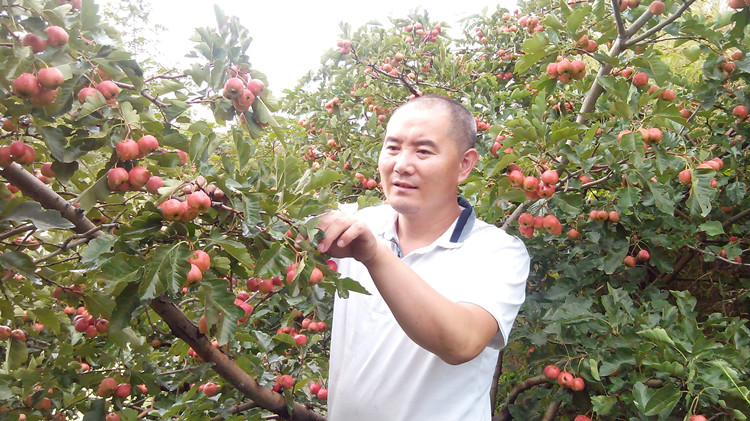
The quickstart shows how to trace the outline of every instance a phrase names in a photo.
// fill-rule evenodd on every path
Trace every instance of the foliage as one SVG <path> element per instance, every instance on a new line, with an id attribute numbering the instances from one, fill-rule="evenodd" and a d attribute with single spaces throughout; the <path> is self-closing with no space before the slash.
<path id="1" fill-rule="evenodd" d="M 534 260 L 527 298 L 505 353 L 496 419 L 538 419 L 551 412 L 566 419 L 579 414 L 608 419 L 685 418 L 696 413 L 743 420 L 749 412 L 748 264 L 741 262 L 748 245 L 748 120 L 735 107 L 748 105 L 746 85 L 750 76 L 749 8 L 725 10 L 708 19 L 695 5 L 667 2 L 665 14 L 652 16 L 646 3 L 615 11 L 608 2 L 529 2 L 517 14 L 500 8 L 468 18 L 461 34 L 452 38 L 425 11 L 356 29 L 342 25 L 342 39 L 284 100 L 283 109 L 297 124 L 281 117 L 282 104 L 266 87 L 245 112 L 223 88 L 231 77 L 266 81 L 246 54 L 251 38 L 239 21 L 216 10 L 216 28 L 197 28 L 190 69 L 151 74 L 120 45 L 120 33 L 100 18 L 99 6 L 87 0 L 78 8 L 65 1 L 17 0 L 0 5 L 0 112 L 4 125 L 3 146 L 19 140 L 36 150 L 32 165 L 3 162 L 0 210 L 0 261 L 3 267 L 0 324 L 25 331 L 25 340 L 10 337 L 1 345 L 0 412 L 35 419 L 102 419 L 110 411 L 126 419 L 177 417 L 183 419 L 263 418 L 269 411 L 296 419 L 323 419 L 325 403 L 309 391 L 308 383 L 326 383 L 328 325 L 333 294 L 361 290 L 353 280 L 340 279 L 313 247 L 317 234 L 312 217 L 340 203 L 375 204 L 382 199 L 377 186 L 376 161 L 389 112 L 413 96 L 438 92 L 463 102 L 478 118 L 480 163 L 462 189 L 480 217 L 524 238 Z M 54 66 L 65 76 L 52 105 L 40 106 L 12 91 L 18 76 Z M 111 182 L 110 169 L 143 166 L 164 183 L 156 192 Z M 43 35 L 50 24 L 63 27 L 71 37 L 68 44 L 36 53 L 22 42 L 27 32 Z M 538 178 L 549 169 L 559 175 L 551 196 L 513 186 L 513 170 Z M 148 135 L 158 138 L 159 149 L 132 160 L 118 155 L 120 141 Z M 585 380 L 585 389 L 573 392 L 538 374 L 551 363 Z M 210 197 L 210 209 L 169 219 L 168 203 L 186 202 L 197 191 Z M 554 216 L 568 236 L 516 224 L 524 212 L 533 217 Z M 110 77 L 122 91 L 111 101 L 99 94 L 77 101 L 81 88 L 102 86 Z M 133 387 L 130 397 L 109 397 L 98 389 L 106 376 Z M 197 283 L 189 260 L 197 249 L 209 253 L 211 266 Z M 85 314 L 110 322 L 106 332 L 75 329 Z M 582 62 L 586 71 L 555 73 L 565 60 Z M 635 87 L 632 77 L 642 71 L 657 88 Z M 315 267 L 326 275 L 319 285 L 308 281 Z M 213 122 L 200 117 L 202 106 L 211 109 Z M 281 387 L 285 373 L 293 376 L 293 387 Z M 679 174 L 687 169 L 692 177 L 682 184 Z M 41 174 L 48 161 L 55 177 Z M 296 244 L 298 233 L 314 240 Z"/>

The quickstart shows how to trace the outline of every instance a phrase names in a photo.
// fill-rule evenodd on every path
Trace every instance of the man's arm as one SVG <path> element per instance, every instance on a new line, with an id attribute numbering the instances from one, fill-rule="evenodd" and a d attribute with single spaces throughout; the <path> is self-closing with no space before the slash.
<path id="1" fill-rule="evenodd" d="M 318 250 L 334 257 L 352 257 L 365 265 L 379 291 L 399 324 L 408 336 L 417 344 L 436 355 L 449 364 L 460 364 L 471 360 L 481 353 L 498 331 L 498 324 L 491 314 L 479 306 L 468 303 L 455 303 L 438 293 L 407 265 L 388 249 L 387 245 L 377 240 L 365 223 L 336 212 L 332 212 L 323 216 L 318 227 L 327 235 L 320 241 Z"/>

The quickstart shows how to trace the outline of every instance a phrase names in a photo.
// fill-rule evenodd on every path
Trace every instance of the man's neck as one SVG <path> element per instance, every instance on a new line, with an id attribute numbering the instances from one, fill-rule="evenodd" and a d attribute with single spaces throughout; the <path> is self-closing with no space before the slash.
<path id="1" fill-rule="evenodd" d="M 408 215 L 402 214 L 398 214 L 396 222 L 396 230 L 403 255 L 407 255 L 412 251 L 428 245 L 432 243 L 445 233 L 447 229 L 451 226 L 461 213 L 462 209 L 456 202 L 451 206 L 447 206 L 445 210 L 431 216 L 419 214 Z"/>

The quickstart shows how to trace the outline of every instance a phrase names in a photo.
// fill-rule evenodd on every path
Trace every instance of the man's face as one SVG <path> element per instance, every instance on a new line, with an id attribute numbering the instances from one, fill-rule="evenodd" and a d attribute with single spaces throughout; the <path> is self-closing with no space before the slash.
<path id="1" fill-rule="evenodd" d="M 400 214 L 434 216 L 456 204 L 457 185 L 469 175 L 462 168 L 463 154 L 459 153 L 457 143 L 451 136 L 450 119 L 446 112 L 440 108 L 412 105 L 401 109 L 393 115 L 388 124 L 386 134 L 379 159 L 379 168 L 382 185 L 389 204 Z"/>

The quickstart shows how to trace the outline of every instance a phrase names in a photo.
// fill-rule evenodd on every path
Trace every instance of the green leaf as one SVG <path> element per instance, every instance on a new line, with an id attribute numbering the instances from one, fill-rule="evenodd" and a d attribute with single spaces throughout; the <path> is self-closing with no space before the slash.
<path id="1" fill-rule="evenodd" d="M 339 171 L 334 170 L 329 168 L 325 168 L 320 170 L 314 171 L 311 177 L 310 182 L 305 185 L 302 191 L 304 193 L 308 193 L 330 185 L 330 184 L 343 178 L 343 174 Z"/>
<path id="2" fill-rule="evenodd" d="M 699 231 L 704 232 L 710 236 L 720 235 L 725 234 L 723 227 L 721 222 L 717 221 L 707 221 L 698 227 Z"/>
<path id="3" fill-rule="evenodd" d="M 12 252 L 6 252 L 0 255 L 0 267 L 7 269 L 11 269 L 31 280 L 37 280 L 40 278 L 35 274 L 36 266 L 30 256 L 23 253 L 14 251 Z"/>
<path id="4" fill-rule="evenodd" d="M 247 248 L 241 243 L 223 238 L 213 238 L 209 238 L 209 242 L 219 246 L 233 257 L 248 269 L 251 269 L 256 265 L 253 259 L 247 251 Z"/>
<path id="5" fill-rule="evenodd" d="M 8 339 L 8 348 L 6 356 L 6 364 L 9 370 L 15 370 L 22 366 L 28 359 L 28 350 L 25 342 L 12 337 Z"/>
<path id="6" fill-rule="evenodd" d="M 675 204 L 673 200 L 669 198 L 666 189 L 662 186 L 655 183 L 647 183 L 650 189 L 655 202 L 656 207 L 662 212 L 669 215 L 674 215 Z"/>
<path id="7" fill-rule="evenodd" d="M 117 239 L 118 238 L 110 234 L 103 234 L 89 242 L 88 245 L 81 254 L 82 256 L 81 263 L 86 266 L 99 261 L 102 254 L 109 253 Z"/>
<path id="8" fill-rule="evenodd" d="M 93 401 L 91 405 L 90 410 L 84 414 L 83 421 L 101 421 L 105 419 L 106 411 L 105 412 L 106 399 L 98 399 Z"/>
<path id="9" fill-rule="evenodd" d="M 25 201 L 12 209 L 10 212 L 3 214 L 0 220 L 7 220 L 17 222 L 29 221 L 33 223 L 36 228 L 43 231 L 53 229 L 70 229 L 74 227 L 74 224 L 62 217 L 61 213 L 56 210 L 46 210 L 42 209 L 41 204 L 34 201 Z"/>
<path id="10" fill-rule="evenodd" d="M 189 249 L 185 243 L 180 242 L 176 244 L 159 246 L 155 251 L 152 257 L 147 260 L 146 272 L 141 283 L 139 290 L 139 294 L 142 300 L 148 300 L 154 298 L 162 293 L 166 291 L 175 292 L 179 290 L 186 280 L 186 275 L 190 268 L 190 264 L 186 260 L 195 254 Z"/>
<path id="11" fill-rule="evenodd" d="M 675 344 L 666 331 L 666 330 L 660 327 L 648 329 L 637 332 L 638 335 L 657 343 L 664 343 L 670 345 L 674 347 Z"/>
<path id="12" fill-rule="evenodd" d="M 660 388 L 654 393 L 648 393 L 649 398 L 645 408 L 645 415 L 650 416 L 664 413 L 666 414 L 670 412 L 680 400 L 682 395 L 680 391 L 674 388 L 671 384 L 667 384 L 667 386 Z"/>
<path id="13" fill-rule="evenodd" d="M 591 401 L 593 409 L 597 414 L 602 415 L 606 415 L 610 413 L 617 402 L 617 397 L 611 396 L 597 395 L 599 396 L 592 396 Z"/>

